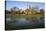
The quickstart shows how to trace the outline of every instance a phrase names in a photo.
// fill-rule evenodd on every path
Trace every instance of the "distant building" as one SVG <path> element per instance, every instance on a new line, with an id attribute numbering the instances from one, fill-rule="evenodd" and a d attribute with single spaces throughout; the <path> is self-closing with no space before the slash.
<path id="1" fill-rule="evenodd" d="M 40 13 L 43 14 L 44 14 L 44 9 L 40 9 Z"/>

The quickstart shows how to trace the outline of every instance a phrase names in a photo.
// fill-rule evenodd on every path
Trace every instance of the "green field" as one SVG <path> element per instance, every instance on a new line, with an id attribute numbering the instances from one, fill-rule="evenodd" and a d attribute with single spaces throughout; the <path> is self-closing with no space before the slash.
<path id="1" fill-rule="evenodd" d="M 6 16 L 7 19 L 7 17 L 12 18 L 30 18 L 35 17 L 39 17 L 44 16 L 40 14 L 34 15 L 28 14 L 30 15 L 23 14 L 25 15 L 21 14 L 15 14 L 17 15 Z"/>

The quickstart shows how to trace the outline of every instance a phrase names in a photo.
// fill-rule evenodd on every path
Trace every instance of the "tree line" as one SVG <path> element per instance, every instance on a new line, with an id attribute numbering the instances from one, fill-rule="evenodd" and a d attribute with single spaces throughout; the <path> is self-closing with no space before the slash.
<path id="1" fill-rule="evenodd" d="M 6 10 L 6 14 L 12 14 L 10 13 L 17 14 L 44 14 L 44 9 L 40 9 L 39 11 L 41 12 L 36 12 L 38 11 L 38 7 L 35 8 L 35 7 L 25 9 L 25 10 L 17 8 L 18 7 L 14 7 L 9 10 Z M 23 11 L 22 12 L 22 10 L 23 10 Z"/>

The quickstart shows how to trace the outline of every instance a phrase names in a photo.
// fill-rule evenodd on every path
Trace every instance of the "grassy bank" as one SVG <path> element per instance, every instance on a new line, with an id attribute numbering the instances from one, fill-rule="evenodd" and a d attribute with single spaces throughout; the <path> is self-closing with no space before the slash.
<path id="1" fill-rule="evenodd" d="M 33 15 L 29 14 L 31 15 L 27 15 L 23 14 L 25 15 L 21 14 L 18 14 L 14 15 L 6 16 L 7 19 L 8 17 L 11 18 L 30 18 L 35 17 L 39 17 L 44 16 L 39 14 Z"/>

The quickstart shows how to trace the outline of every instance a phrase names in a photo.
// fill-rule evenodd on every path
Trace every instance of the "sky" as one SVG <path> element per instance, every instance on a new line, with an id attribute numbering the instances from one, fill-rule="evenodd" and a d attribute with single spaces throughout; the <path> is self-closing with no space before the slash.
<path id="1" fill-rule="evenodd" d="M 25 1 L 36 2 L 44 2 L 46 0 L 5 0 L 8 1 Z"/>
<path id="2" fill-rule="evenodd" d="M 40 8 L 44 9 L 45 7 L 44 8 L 45 4 L 44 3 L 36 2 L 30 2 L 18 1 L 7 1 L 6 4 L 6 9 L 9 10 L 13 7 L 17 7 L 21 9 L 22 8 L 27 8 L 27 5 L 31 5 L 33 7 L 38 6 L 39 8 L 40 10 Z"/>

